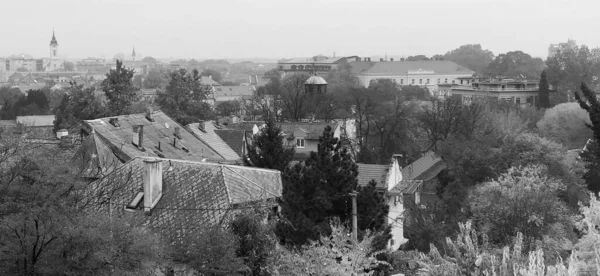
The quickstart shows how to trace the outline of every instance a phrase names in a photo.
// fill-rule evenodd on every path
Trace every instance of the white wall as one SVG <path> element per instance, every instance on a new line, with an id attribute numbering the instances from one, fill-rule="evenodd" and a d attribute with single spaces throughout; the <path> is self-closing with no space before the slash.
<path id="1" fill-rule="evenodd" d="M 358 77 L 361 85 L 365 87 L 369 86 L 371 80 L 380 79 L 390 79 L 395 80 L 398 85 L 411 85 L 414 78 L 414 85 L 424 85 L 437 87 L 438 79 L 440 80 L 440 83 L 446 83 L 447 78 L 447 83 L 451 84 L 454 79 L 456 84 L 460 84 L 460 80 L 458 78 L 466 77 L 470 77 L 473 75 L 471 74 L 408 74 L 408 75 L 370 76 L 363 76 L 359 75 Z M 427 79 L 430 79 L 429 85 L 427 85 Z M 419 80 L 422 80 L 422 84 L 419 84 Z"/>

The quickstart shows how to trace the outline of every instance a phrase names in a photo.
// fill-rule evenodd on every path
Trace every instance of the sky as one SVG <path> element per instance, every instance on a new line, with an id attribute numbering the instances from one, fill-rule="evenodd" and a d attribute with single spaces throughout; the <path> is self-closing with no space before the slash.
<path id="1" fill-rule="evenodd" d="M 495 55 L 509 51 L 521 50 L 534 56 L 545 58 L 550 43 L 565 42 L 570 38 L 591 48 L 600 46 L 600 36 L 594 27 L 600 26 L 600 1 L 596 0 L 351 0 L 167 0 L 30 0 L 26 1 L 8 1 L 0 4 L 2 25 L 0 29 L 0 57 L 15 54 L 28 54 L 37 58 L 49 56 L 49 44 L 54 28 L 59 45 L 59 57 L 71 59 L 94 57 L 112 58 L 117 53 L 130 54 L 134 45 L 138 55 L 160 58 L 266 58 L 273 59 L 314 56 L 318 54 L 342 56 L 402 56 L 443 54 L 464 44 L 481 44 L 483 48 L 491 50 Z"/>

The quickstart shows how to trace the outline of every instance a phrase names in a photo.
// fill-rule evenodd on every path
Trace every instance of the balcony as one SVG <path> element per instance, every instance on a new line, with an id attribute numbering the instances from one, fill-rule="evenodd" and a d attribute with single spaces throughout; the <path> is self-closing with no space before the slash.
<path id="1" fill-rule="evenodd" d="M 536 92 L 538 91 L 538 87 L 532 88 L 500 88 L 480 87 L 466 86 L 462 85 L 452 86 L 452 90 L 460 90 L 473 91 L 494 92 Z"/>

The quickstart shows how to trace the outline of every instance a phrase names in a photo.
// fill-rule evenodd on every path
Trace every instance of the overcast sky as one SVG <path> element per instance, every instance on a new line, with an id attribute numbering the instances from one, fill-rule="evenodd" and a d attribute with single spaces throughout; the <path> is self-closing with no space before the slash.
<path id="1" fill-rule="evenodd" d="M 0 29 L 0 56 L 25 53 L 38 57 L 49 56 L 48 48 L 53 27 L 60 47 L 59 55 L 66 58 L 101 57 L 111 58 L 118 53 L 130 54 L 133 46 L 145 56 L 195 58 L 287 58 L 320 54 L 344 56 L 414 55 L 419 54 L 431 55 L 446 52 L 464 44 L 478 43 L 497 54 L 513 50 L 519 50 L 545 58 L 549 44 L 565 41 L 569 38 L 592 47 L 600 46 L 600 36 L 597 29 L 600 24 L 600 0 L 363 0 L 173 0 L 28 0 L 24 1 L 3 1 L 0 5 L 2 25 Z"/>

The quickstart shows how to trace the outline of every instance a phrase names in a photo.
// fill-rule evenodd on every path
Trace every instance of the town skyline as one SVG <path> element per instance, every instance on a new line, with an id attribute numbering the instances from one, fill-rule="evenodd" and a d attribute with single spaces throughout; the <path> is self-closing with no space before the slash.
<path id="1" fill-rule="evenodd" d="M 33 4 L 42 8 L 31 11 L 34 16 L 44 13 L 56 14 L 68 6 L 72 16 L 53 17 L 42 27 L 24 22 L 17 27 L 0 29 L 0 36 L 6 39 L 0 51 L 0 57 L 23 54 L 39 57 L 48 56 L 48 45 L 54 28 L 60 49 L 59 57 L 67 59 L 79 59 L 89 57 L 103 57 L 110 60 L 117 53 L 130 54 L 133 47 L 139 52 L 138 57 L 172 58 L 275 59 L 321 54 L 343 56 L 398 56 L 443 54 L 464 44 L 478 44 L 496 54 L 519 50 L 545 59 L 550 44 L 564 42 L 569 38 L 593 48 L 600 45 L 600 38 L 589 36 L 595 15 L 586 12 L 600 5 L 591 1 L 536 0 L 526 2 L 485 0 L 486 12 L 472 8 L 476 5 L 482 8 L 482 1 L 363 1 L 343 1 L 339 0 L 292 2 L 259 1 L 261 5 L 247 1 L 221 1 L 210 4 L 216 13 L 202 12 L 202 5 L 185 1 L 177 1 L 172 5 L 164 6 L 157 2 L 124 1 L 79 2 L 68 0 L 59 0 L 51 3 L 39 2 Z M 12 2 L 4 6 L 13 11 L 25 8 L 26 4 Z M 7 13 L 5 19 L 11 21 L 17 20 L 17 13 Z M 290 20 L 292 15 L 298 15 L 298 20 Z M 516 36 L 520 39 L 518 45 L 513 41 Z M 121 20 L 106 20 L 110 16 Z M 567 17 L 571 20 L 558 20 Z M 185 11 L 179 10 L 186 5 Z"/>

